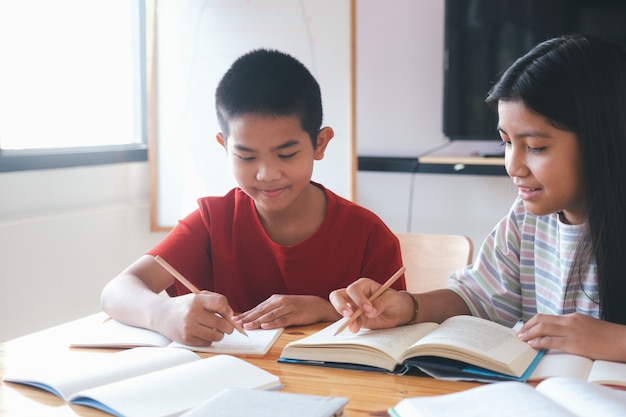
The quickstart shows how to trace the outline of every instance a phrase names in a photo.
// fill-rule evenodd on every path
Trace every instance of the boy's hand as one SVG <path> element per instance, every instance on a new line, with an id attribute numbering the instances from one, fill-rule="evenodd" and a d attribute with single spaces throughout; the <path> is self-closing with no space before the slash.
<path id="1" fill-rule="evenodd" d="M 212 342 L 222 340 L 225 334 L 231 334 L 235 328 L 223 317 L 231 317 L 233 312 L 228 303 L 227 299 L 223 295 L 206 291 L 196 294 L 189 294 L 165 299 L 155 322 L 156 330 L 174 341 L 193 346 L 209 346 Z"/>
<path id="2" fill-rule="evenodd" d="M 348 318 L 360 307 L 364 313 L 347 328 L 355 334 L 361 327 L 372 329 L 394 327 L 407 322 L 412 317 L 414 305 L 408 296 L 392 289 L 387 290 L 370 304 L 369 299 L 381 286 L 381 284 L 369 278 L 361 278 L 350 285 L 346 288 L 333 291 L 329 298 L 336 311 Z"/>
<path id="3" fill-rule="evenodd" d="M 299 325 L 305 325 L 315 323 L 322 321 L 333 321 L 340 318 L 328 301 L 316 296 L 304 295 L 291 295 L 275 294 L 252 309 L 233 317 L 234 320 L 242 324 L 245 329 L 254 329 L 258 328 L 269 329 Z"/>

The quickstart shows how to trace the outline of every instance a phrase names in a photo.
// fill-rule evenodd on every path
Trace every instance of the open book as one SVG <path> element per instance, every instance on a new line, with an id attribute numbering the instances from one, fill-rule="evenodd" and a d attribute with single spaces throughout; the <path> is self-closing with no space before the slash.
<path id="1" fill-rule="evenodd" d="M 96 408 L 117 416 L 131 417 L 148 416 L 156 417 L 178 415 L 196 406 L 226 388 L 272 389 L 283 386 L 278 377 L 241 359 L 227 355 L 218 355 L 203 359 L 194 352 L 184 349 L 139 347 L 114 353 L 104 353 L 89 355 L 70 354 L 47 362 L 32 362 L 27 366 L 8 369 L 2 381 L 28 385 L 47 390 L 68 402 Z"/>
<path id="2" fill-rule="evenodd" d="M 222 340 L 205 347 L 191 346 L 173 342 L 165 336 L 151 330 L 127 325 L 106 316 L 98 315 L 105 318 L 98 320 L 94 319 L 84 324 L 82 329 L 76 331 L 70 347 L 91 348 L 119 348 L 146 347 L 175 347 L 184 348 L 198 352 L 204 352 L 218 354 L 249 355 L 263 355 L 270 349 L 282 332 L 282 328 L 267 330 L 258 329 L 254 330 L 247 330 L 247 337 L 235 331 L 229 335 L 225 335 Z"/>
<path id="3" fill-rule="evenodd" d="M 412 365 L 437 378 L 487 381 L 512 379 L 526 381 L 544 352 L 535 350 L 526 343 L 519 340 L 512 329 L 487 320 L 471 316 L 455 316 L 441 323 L 422 323 L 388 329 L 373 330 L 363 329 L 355 335 L 346 330 L 334 337 L 335 330 L 343 323 L 343 319 L 312 335 L 289 343 L 284 348 L 279 361 L 293 363 L 377 370 L 399 373 L 405 372 Z"/>
<path id="4" fill-rule="evenodd" d="M 531 375 L 529 381 L 537 381 L 556 376 L 560 376 L 574 378 L 584 380 L 588 382 L 616 387 L 626 389 L 626 363 L 615 362 L 602 360 L 594 360 L 584 357 L 566 353 L 559 351 L 549 350 L 545 355 Z"/>
<path id="5" fill-rule="evenodd" d="M 391 417 L 455 417 L 459 416 L 470 417 L 500 416 L 515 417 L 585 417 L 589 416 L 620 417 L 625 416 L 626 404 L 626 392 L 588 383 L 581 380 L 563 377 L 552 377 L 541 382 L 534 388 L 530 385 L 521 382 L 511 381 L 485 385 L 454 393 L 432 396 L 405 398 L 389 410 Z"/>

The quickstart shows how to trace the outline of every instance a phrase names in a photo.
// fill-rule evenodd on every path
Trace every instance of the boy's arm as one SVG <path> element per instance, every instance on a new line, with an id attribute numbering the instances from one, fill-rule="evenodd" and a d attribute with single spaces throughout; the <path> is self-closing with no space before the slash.
<path id="1" fill-rule="evenodd" d="M 114 319 L 134 326 L 154 329 L 154 319 L 155 313 L 163 302 L 163 297 L 158 294 L 174 283 L 174 278 L 157 263 L 151 255 L 144 255 L 119 274 L 104 287 L 101 296 L 101 309 Z"/>
<path id="2" fill-rule="evenodd" d="M 234 326 L 221 317 L 230 317 L 233 313 L 226 298 L 220 294 L 204 291 L 199 294 L 190 294 L 174 297 L 159 294 L 174 283 L 174 279 L 151 255 L 144 255 L 106 285 L 101 294 L 101 307 L 110 317 L 130 325 L 154 330 L 175 341 L 190 345 L 203 346 L 222 339 L 225 333 L 231 334 Z"/>
<path id="3" fill-rule="evenodd" d="M 243 325 L 245 329 L 253 329 L 258 328 L 269 329 L 299 325 L 305 325 L 325 321 L 335 321 L 342 317 L 335 310 L 328 300 L 312 295 L 295 295 L 275 294 L 270 297 L 255 307 L 233 318 Z"/>

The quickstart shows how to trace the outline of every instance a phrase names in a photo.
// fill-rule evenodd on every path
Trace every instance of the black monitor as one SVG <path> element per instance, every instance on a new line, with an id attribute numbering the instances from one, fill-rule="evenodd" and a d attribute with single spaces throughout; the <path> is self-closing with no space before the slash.
<path id="1" fill-rule="evenodd" d="M 454 140 L 476 140 L 499 139 L 496 129 L 497 117 L 484 103 L 487 92 L 498 77 L 513 61 L 528 51 L 539 42 L 555 36 L 574 33 L 588 33 L 598 35 L 619 42 L 626 48 L 626 0 L 446 0 L 445 19 L 444 91 L 443 132 L 448 138 Z"/>

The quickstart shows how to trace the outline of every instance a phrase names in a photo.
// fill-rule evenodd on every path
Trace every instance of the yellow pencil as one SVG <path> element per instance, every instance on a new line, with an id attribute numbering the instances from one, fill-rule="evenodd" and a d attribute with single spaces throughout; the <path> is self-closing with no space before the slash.
<path id="1" fill-rule="evenodd" d="M 193 293 L 196 294 L 200 293 L 201 291 L 161 257 L 157 255 L 155 259 L 158 263 L 178 280 L 182 284 Z M 248 336 L 245 330 L 238 324 L 229 317 L 222 317 L 231 323 L 236 330 L 244 336 Z"/>
<path id="2" fill-rule="evenodd" d="M 370 303 L 380 296 L 386 290 L 405 272 L 406 268 L 401 266 L 400 269 L 389 278 L 369 299 Z M 363 310 L 360 308 L 353 313 L 351 317 L 342 324 L 337 330 L 334 335 L 336 335 L 340 333 L 344 330 L 362 314 Z"/>

